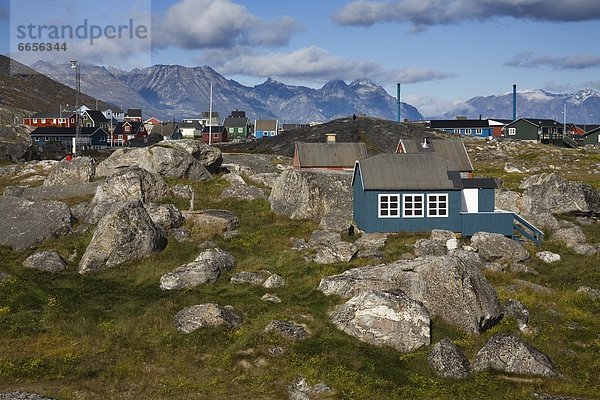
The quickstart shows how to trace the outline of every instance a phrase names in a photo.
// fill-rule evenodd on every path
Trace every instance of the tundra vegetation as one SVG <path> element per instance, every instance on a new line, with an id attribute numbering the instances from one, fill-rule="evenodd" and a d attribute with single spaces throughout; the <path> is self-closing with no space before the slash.
<path id="1" fill-rule="evenodd" d="M 220 199 L 220 194 L 231 184 L 217 175 L 211 181 L 166 180 L 171 187 L 177 184 L 191 185 L 196 193 L 194 209 L 227 209 L 239 218 L 239 234 L 225 237 L 215 232 L 192 228 L 192 241 L 169 240 L 165 249 L 147 258 L 93 274 L 78 274 L 77 265 L 92 237 L 92 231 L 74 228 L 75 234 L 45 241 L 34 251 L 55 250 L 65 257 L 69 268 L 53 274 L 23 267 L 22 263 L 34 250 L 15 251 L 0 247 L 0 392 L 22 391 L 38 393 L 54 399 L 120 399 L 161 398 L 186 399 L 280 399 L 289 397 L 289 386 L 301 376 L 310 386 L 323 383 L 333 390 L 310 395 L 319 399 L 470 399 L 474 398 L 529 399 L 536 393 L 593 399 L 600 396 L 600 298 L 577 290 L 582 286 L 600 288 L 600 255 L 582 256 L 557 241 L 546 240 L 541 248 L 561 255 L 561 260 L 549 265 L 534 257 L 527 264 L 533 271 L 484 271 L 487 278 L 495 287 L 502 305 L 509 299 L 520 301 L 530 311 L 529 333 L 520 333 L 516 319 L 506 315 L 499 324 L 480 334 L 467 333 L 432 317 L 431 345 L 403 354 L 391 348 L 365 344 L 337 329 L 328 316 L 332 309 L 345 301 L 336 296 L 326 296 L 317 289 L 322 278 L 370 263 L 362 258 L 327 265 L 306 260 L 301 252 L 291 249 L 290 238 L 307 238 L 319 227 L 315 221 L 295 220 L 273 214 L 267 200 Z M 448 336 L 471 360 L 494 334 L 513 333 L 549 356 L 563 377 L 543 378 L 482 371 L 460 380 L 439 377 L 428 367 L 428 355 L 433 345 Z M 472 142 L 468 147 L 478 175 L 499 177 L 507 188 L 518 190 L 518 184 L 528 173 L 506 172 L 505 163 L 511 162 L 524 170 L 546 172 L 552 169 L 569 179 L 585 182 L 600 190 L 600 153 L 524 144 L 499 150 L 484 142 Z M 212 239 L 218 247 L 232 254 L 237 262 L 234 271 L 225 272 L 216 282 L 182 290 L 164 291 L 158 287 L 161 276 L 192 260 L 199 254 L 199 243 Z M 175 329 L 174 316 L 185 307 L 208 303 L 231 305 L 244 322 L 238 328 L 208 327 L 186 334 Z M 413 250 L 415 242 L 429 235 L 396 234 L 390 236 L 383 250 L 383 263 L 394 262 Z M 286 286 L 267 289 L 257 285 L 230 284 L 230 278 L 239 271 L 258 272 L 266 270 L 284 277 Z M 306 326 L 310 334 L 303 340 L 292 340 L 264 329 L 274 320 L 293 320 Z M 600 222 L 582 226 L 589 243 L 600 243 Z M 517 278 L 552 289 L 542 291 L 513 284 Z M 163 201 L 188 210 L 189 200 L 169 198 Z M 16 183 L 14 177 L 0 177 L 0 189 Z M 281 299 L 280 304 L 261 300 L 269 292 Z M 70 204 L 91 200 L 91 196 L 66 202 Z M 577 216 L 558 216 L 575 222 Z M 342 235 L 344 240 L 352 242 L 357 238 Z M 538 250 L 530 246 L 530 254 Z"/>

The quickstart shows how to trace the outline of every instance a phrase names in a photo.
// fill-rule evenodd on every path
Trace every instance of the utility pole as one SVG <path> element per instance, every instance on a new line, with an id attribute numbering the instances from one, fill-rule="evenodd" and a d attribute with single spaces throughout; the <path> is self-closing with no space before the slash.
<path id="1" fill-rule="evenodd" d="M 75 108 L 76 106 L 75 135 L 75 140 L 73 144 L 73 155 L 76 157 L 79 143 L 80 127 L 79 115 L 80 117 L 79 108 L 79 103 L 81 87 L 80 86 L 80 67 L 77 60 L 71 60 L 71 68 L 75 71 L 76 79 L 76 103 Z"/>
<path id="2" fill-rule="evenodd" d="M 212 141 L 212 104 L 213 86 L 211 82 L 210 87 L 209 107 L 209 133 L 208 144 L 211 145 Z"/>
<path id="3" fill-rule="evenodd" d="M 397 83 L 397 114 L 398 122 L 401 122 L 401 83 Z"/>

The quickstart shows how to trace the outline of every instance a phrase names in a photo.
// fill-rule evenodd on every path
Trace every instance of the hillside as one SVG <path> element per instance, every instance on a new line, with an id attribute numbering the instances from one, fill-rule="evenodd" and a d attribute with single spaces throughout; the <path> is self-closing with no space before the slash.
<path id="1" fill-rule="evenodd" d="M 55 81 L 3 55 L 0 55 L 0 109 L 2 113 L 18 116 L 22 116 L 40 111 L 59 111 L 60 105 L 75 104 L 76 96 L 75 90 L 61 83 Z M 92 108 L 96 103 L 96 99 L 88 95 L 82 93 L 80 100 L 81 104 L 86 104 Z M 111 108 L 110 104 L 98 100 L 98 108 Z"/>
<path id="2" fill-rule="evenodd" d="M 422 138 L 426 135 L 432 137 L 444 134 L 436 133 L 417 124 L 405 123 L 398 123 L 393 121 L 367 117 L 359 117 L 354 122 L 352 118 L 336 119 L 326 123 L 305 128 L 292 130 L 275 137 L 244 143 L 224 143 L 219 146 L 226 152 L 243 152 L 282 155 L 292 157 L 294 153 L 294 145 L 295 141 L 306 142 L 326 142 L 326 134 L 335 133 L 337 142 L 366 142 L 369 154 L 386 153 L 394 152 L 400 138 Z"/>

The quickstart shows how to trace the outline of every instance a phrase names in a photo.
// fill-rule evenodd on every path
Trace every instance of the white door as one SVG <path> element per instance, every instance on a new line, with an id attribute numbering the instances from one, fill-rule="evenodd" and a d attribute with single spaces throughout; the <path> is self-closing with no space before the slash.
<path id="1" fill-rule="evenodd" d="M 470 188 L 468 189 L 463 189 L 462 194 L 462 204 L 461 211 L 471 213 L 478 213 L 478 200 L 479 188 Z"/>

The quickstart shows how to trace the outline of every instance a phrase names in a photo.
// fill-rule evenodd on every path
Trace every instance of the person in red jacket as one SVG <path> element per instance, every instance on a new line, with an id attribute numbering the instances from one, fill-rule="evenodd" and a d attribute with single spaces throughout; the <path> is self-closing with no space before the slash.
<path id="1" fill-rule="evenodd" d="M 71 153 L 68 153 L 65 158 L 66 158 L 66 161 L 69 162 L 71 161 L 73 157 Z"/>

